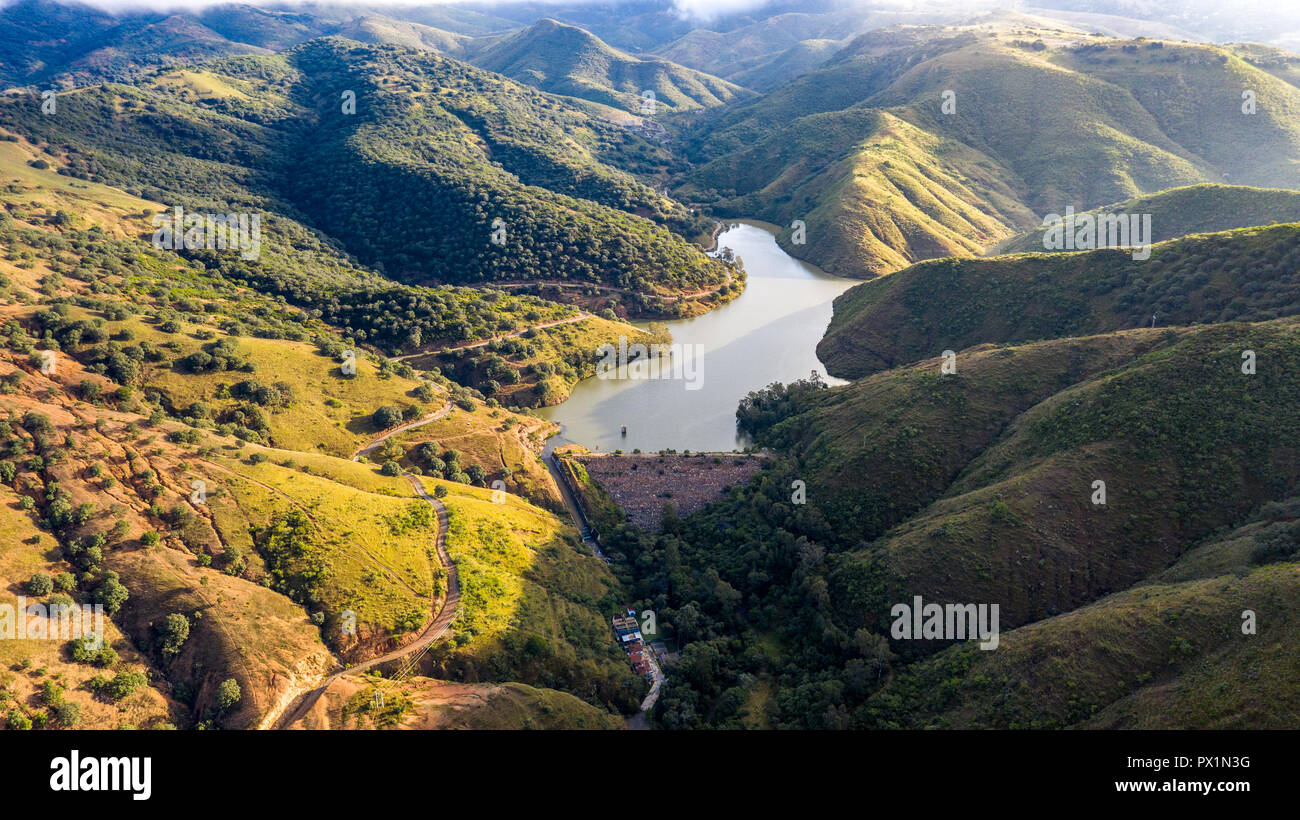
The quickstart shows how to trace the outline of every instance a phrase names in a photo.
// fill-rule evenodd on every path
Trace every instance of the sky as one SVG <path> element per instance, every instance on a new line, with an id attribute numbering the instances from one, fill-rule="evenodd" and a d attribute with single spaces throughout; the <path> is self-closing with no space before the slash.
<path id="1" fill-rule="evenodd" d="M 972 11 L 994 7 L 1029 9 L 1033 7 L 1121 15 L 1167 24 L 1178 32 L 1193 32 L 1194 36 L 1219 42 L 1238 41 L 1272 42 L 1294 50 L 1300 48 L 1300 0 L 843 0 L 847 3 L 858 2 L 871 8 L 966 9 Z M 724 15 L 760 9 L 776 0 L 666 0 L 674 5 L 682 17 L 699 25 L 709 23 Z M 70 2 L 82 2 L 113 12 L 132 9 L 189 10 L 241 0 L 66 0 Z M 495 0 L 327 0 L 326 5 L 355 6 L 426 6 L 464 4 L 487 7 Z M 622 0 L 528 0 L 539 5 L 575 6 L 591 2 L 616 7 Z M 295 4 L 299 0 L 242 0 L 253 5 L 276 5 Z M 1 6 L 15 0 L 0 0 Z"/>
<path id="2" fill-rule="evenodd" d="M 68 0 L 112 11 L 146 8 L 165 10 L 192 10 L 232 2 L 240 2 L 257 6 L 296 4 L 295 0 Z M 770 0 L 674 0 L 674 5 L 686 16 L 707 18 L 737 11 L 751 10 L 767 4 Z M 491 5 L 493 0 L 327 0 L 329 5 L 352 6 L 399 6 L 444 5 L 456 3 L 472 3 L 476 5 Z M 574 5 L 586 2 L 602 2 L 606 0 L 530 0 L 544 4 Z"/>
<path id="3" fill-rule="evenodd" d="M 301 4 L 291 0 L 69 0 L 69 2 L 80 2 L 112 12 L 136 9 L 179 10 L 191 10 L 233 2 L 242 2 L 251 5 L 272 5 Z M 673 4 L 684 18 L 706 21 L 731 13 L 753 10 L 769 4 L 773 0 L 672 0 Z M 494 0 L 325 0 L 328 5 L 353 6 L 421 6 L 466 3 L 477 5 L 491 5 Z M 870 0 L 873 7 L 927 4 L 925 0 L 880 0 Z M 538 3 L 572 6 L 588 2 L 608 3 L 610 0 L 529 0 Z M 953 6 L 976 0 L 946 0 Z"/>

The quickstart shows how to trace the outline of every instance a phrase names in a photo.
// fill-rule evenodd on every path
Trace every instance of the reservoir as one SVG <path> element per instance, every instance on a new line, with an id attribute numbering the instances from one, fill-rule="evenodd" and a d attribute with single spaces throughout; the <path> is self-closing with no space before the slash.
<path id="1" fill-rule="evenodd" d="M 563 432 L 550 440 L 551 445 L 573 442 L 602 453 L 614 450 L 654 452 L 664 449 L 700 451 L 728 451 L 745 447 L 736 430 L 735 410 L 742 397 L 775 381 L 786 382 L 808 377 L 813 370 L 834 385 L 841 381 L 828 378 L 814 351 L 831 318 L 833 299 L 859 281 L 831 276 L 786 254 L 777 244 L 772 227 L 755 221 L 730 222 L 718 238 L 718 247 L 728 247 L 742 260 L 748 277 L 745 291 L 731 303 L 694 318 L 666 322 L 675 343 L 698 353 L 687 366 L 677 368 L 687 378 L 660 378 L 660 366 L 672 372 L 672 364 L 651 361 L 639 375 L 622 368 L 605 378 L 589 377 L 575 386 L 568 401 L 538 410 L 537 415 L 561 424 Z"/>

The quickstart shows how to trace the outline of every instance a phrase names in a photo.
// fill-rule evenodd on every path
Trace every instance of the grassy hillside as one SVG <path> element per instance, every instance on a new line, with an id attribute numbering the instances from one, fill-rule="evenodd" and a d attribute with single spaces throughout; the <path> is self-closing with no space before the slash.
<path id="1" fill-rule="evenodd" d="M 384 43 L 402 46 L 406 48 L 431 51 L 459 58 L 469 55 L 485 46 L 481 39 L 413 22 L 394 19 L 379 15 L 366 15 L 353 19 L 338 29 L 337 35 L 355 41 L 375 44 Z"/>
<path id="2" fill-rule="evenodd" d="M 56 708 L 30 695 L 46 675 L 83 688 L 67 695 L 90 726 L 159 725 L 242 728 L 263 725 L 342 662 L 360 660 L 410 641 L 436 610 L 447 583 L 434 549 L 437 515 L 383 459 L 356 463 L 347 457 L 394 424 L 453 407 L 427 441 L 448 444 L 468 431 L 481 453 L 510 451 L 508 465 L 535 458 L 540 422 L 510 413 L 447 379 L 419 380 L 407 365 L 389 362 L 317 316 L 226 276 L 216 252 L 201 261 L 154 248 L 138 238 L 146 202 L 103 184 L 24 164 L 44 156 L 66 168 L 67 153 L 48 153 L 22 140 L 6 143 L 15 173 L 5 193 L 0 226 L 6 249 L 0 267 L 0 490 L 12 496 L 14 538 L 0 553 L 15 586 L 39 571 L 61 580 L 60 596 L 108 605 L 116 658 L 70 662 L 66 644 L 14 659 L 17 675 L 2 682 L 13 695 L 29 698 L 13 726 Z M 631 710 L 644 687 L 610 639 L 604 612 L 624 600 L 604 564 L 581 552 L 568 525 L 517 494 L 538 489 L 538 471 L 521 470 L 503 504 L 493 503 L 491 491 L 443 481 L 453 525 L 447 545 L 462 565 L 463 603 L 455 647 L 437 651 L 449 675 L 559 687 L 604 708 Z M 356 354 L 356 376 L 341 373 L 345 341 Z M 174 75 L 177 94 L 192 90 L 204 77 Z M 357 618 L 355 636 L 340 629 L 349 609 Z M 233 705 L 217 699 L 233 685 L 240 691 Z M 448 478 L 486 482 L 457 468 Z M 24 522 L 46 534 L 22 535 Z"/>
<path id="3" fill-rule="evenodd" d="M 624 728 L 622 719 L 565 693 L 514 683 L 499 685 L 451 683 L 416 676 L 392 685 L 380 678 L 347 676 L 333 683 L 314 708 L 295 728 L 314 729 L 389 729 L 422 730 L 461 729 L 480 730 L 587 730 Z"/>
<path id="4" fill-rule="evenodd" d="M 90 681 L 97 675 L 113 676 L 122 673 L 158 674 L 145 657 L 141 656 L 113 622 L 105 618 L 104 645 L 112 650 L 90 659 L 75 660 L 68 640 L 0 640 L 0 717 L 8 730 L 31 724 L 41 727 L 115 729 L 125 725 L 148 728 L 171 723 L 173 705 L 159 690 L 146 685 L 118 699 L 92 691 Z M 50 605 L 60 593 L 34 594 L 28 583 L 39 574 L 56 579 L 64 570 L 55 539 L 40 528 L 36 514 L 20 509 L 20 496 L 8 486 L 0 488 L 0 567 L 0 580 L 9 606 L 17 607 L 9 592 L 24 596 L 29 604 Z M 44 694 L 48 685 L 54 687 L 48 700 Z"/>
<path id="5" fill-rule="evenodd" d="M 784 243 L 788 251 L 842 275 L 869 276 L 896 270 L 917 259 L 974 254 L 1039 223 L 1034 214 L 1061 213 L 1067 205 L 1083 210 L 1170 188 L 1205 183 L 1300 188 L 1300 132 L 1294 127 L 1300 89 L 1227 50 L 1213 46 L 1152 40 L 1117 40 L 1036 19 L 1009 15 L 967 26 L 895 28 L 864 33 L 819 68 L 758 99 L 703 117 L 685 137 L 685 147 L 701 167 L 684 180 L 678 195 L 730 212 L 738 209 L 783 225 L 800 218 L 810 226 L 806 244 Z M 835 133 L 859 111 L 882 111 L 910 126 L 900 137 L 908 168 L 941 167 L 909 186 L 897 185 L 898 169 L 875 158 L 880 148 L 872 138 L 845 145 Z M 776 160 L 758 174 L 742 173 L 757 144 Z M 1255 113 L 1242 113 L 1242 88 L 1255 91 Z M 811 155 L 794 147 L 810 141 L 837 148 Z M 956 203 L 984 219 L 971 220 Z M 1206 99 L 1223 99 L 1222 105 L 1205 106 Z"/>
<path id="6" fill-rule="evenodd" d="M 1196 233 L 1217 232 L 1246 227 L 1300 221 L 1300 192 L 1286 190 L 1203 184 L 1157 192 L 1077 214 L 1076 220 L 1085 213 L 1093 217 L 1105 214 L 1151 214 L 1151 241 L 1160 242 Z M 1044 230 L 1040 228 L 999 245 L 994 252 L 1002 254 L 1044 252 Z"/>
<path id="7" fill-rule="evenodd" d="M 590 100 L 641 114 L 644 92 L 654 92 L 655 113 L 668 113 L 713 107 L 753 97 L 754 93 L 719 78 L 662 59 L 637 57 L 614 49 L 583 29 L 545 19 L 525 30 L 491 45 L 472 58 L 475 65 L 551 93 Z"/>
<path id="8" fill-rule="evenodd" d="M 817 352 L 832 374 L 852 378 L 982 343 L 1011 343 L 1150 326 L 1154 317 L 1158 326 L 1293 316 L 1300 307 L 1296 262 L 1300 260 L 1300 226 L 1291 224 L 1252 228 L 1173 240 L 1153 247 L 1150 260 L 1134 260 L 1128 251 L 1109 250 L 1075 253 L 1016 255 L 977 260 L 946 259 L 922 263 L 895 274 L 857 286 L 836 299 L 832 320 Z"/>
<path id="9" fill-rule="evenodd" d="M 799 42 L 773 57 L 767 58 L 732 75 L 733 81 L 742 86 L 764 93 L 772 91 L 784 84 L 825 64 L 847 41 L 842 39 L 810 39 Z"/>
<path id="10" fill-rule="evenodd" d="M 1016 191 L 1000 180 L 1013 176 L 985 155 L 919 129 L 888 112 L 859 108 L 803 117 L 782 132 L 702 166 L 677 192 L 681 197 L 709 199 L 711 191 L 723 191 L 726 198 L 712 207 L 723 216 L 746 216 L 758 213 L 782 226 L 777 240 L 790 254 L 813 257 L 827 270 L 850 275 L 883 274 L 935 256 L 970 256 L 1011 233 L 1010 226 L 1032 224 L 1032 214 L 1017 201 Z M 794 242 L 792 221 L 805 222 L 803 243 Z"/>
<path id="11" fill-rule="evenodd" d="M 939 361 L 933 359 L 870 376 L 836 389 L 794 395 L 787 405 L 775 394 L 755 394 L 745 401 L 738 413 L 742 424 L 764 443 L 799 455 L 808 492 L 829 524 L 846 538 L 872 540 L 919 512 L 940 497 L 976 456 L 994 443 L 1020 414 L 1085 378 L 1097 377 L 1161 346 L 1162 332 L 1133 331 L 1086 339 L 1068 339 L 1011 346 L 984 345 L 960 352 L 956 377 L 941 375 Z"/>
<path id="12" fill-rule="evenodd" d="M 407 281 L 454 283 L 555 279 L 604 284 L 650 294 L 692 291 L 724 283 L 727 269 L 668 229 L 698 233 L 694 219 L 678 204 L 603 162 L 615 145 L 640 139 L 627 131 L 587 117 L 577 109 L 518 84 L 444 58 L 386 47 L 354 48 L 339 40 L 324 40 L 300 48 L 292 58 L 304 73 L 305 92 L 315 104 L 311 130 L 286 174 L 295 202 L 365 261 Z M 332 90 L 341 83 L 357 86 L 357 115 L 341 117 Z M 438 206 L 395 210 L 387 206 L 395 199 Z"/>
<path id="13" fill-rule="evenodd" d="M 1022 414 L 972 460 L 933 504 L 862 551 L 847 557 L 837 571 L 835 600 L 845 613 L 856 610 L 884 618 L 884 603 L 917 594 L 933 599 L 999 602 L 1003 626 L 1011 627 L 1066 611 L 1133 584 L 1165 566 L 1214 530 L 1235 524 L 1264 502 L 1291 496 L 1299 478 L 1286 433 L 1300 422 L 1286 398 L 1297 388 L 1288 373 L 1300 351 L 1294 320 L 1252 324 L 1233 323 L 1169 334 L 1163 345 L 1102 375 L 1080 380 Z M 1252 376 L 1241 373 L 1242 350 L 1253 350 L 1268 366 Z M 1106 482 L 1106 504 L 1091 502 L 1096 480 Z"/>
<path id="14" fill-rule="evenodd" d="M 1003 634 L 998 651 L 984 653 L 971 645 L 950 649 L 907 670 L 870 700 L 857 717 L 859 727 L 972 728 L 1284 729 L 1292 726 L 1299 706 L 1294 688 L 1286 684 L 1299 672 L 1293 642 L 1300 565 L 1292 563 L 1259 568 L 1246 573 L 1183 583 L 1142 586 L 1069 613 Z M 1243 609 L 1253 609 L 1259 618 L 1258 635 L 1241 633 Z"/>
<path id="15" fill-rule="evenodd" d="M 170 415 L 203 423 L 241 427 L 254 433 L 243 438 L 292 450 L 317 451 L 347 458 L 382 431 L 372 416 L 382 406 L 406 408 L 407 415 L 417 419 L 438 410 L 449 400 L 444 389 L 417 390 L 422 383 L 407 369 L 402 376 L 384 360 L 373 356 L 354 356 L 355 376 L 343 373 L 341 360 L 314 345 L 281 339 L 247 338 L 214 328 L 204 317 L 174 318 L 132 316 L 122 320 L 107 320 L 104 312 L 73 308 L 65 316 L 41 324 L 57 335 L 69 324 L 98 320 L 107 337 L 135 343 L 141 349 L 159 352 L 156 360 L 145 357 L 138 378 L 154 393 Z M 82 352 L 74 345 L 67 352 Z"/>
<path id="16" fill-rule="evenodd" d="M 462 612 L 454 645 L 442 644 L 430 651 L 422 670 L 435 677 L 462 681 L 515 680 L 568 691 L 618 712 L 633 712 L 647 685 L 629 668 L 625 654 L 614 644 L 604 612 L 616 611 L 623 602 L 621 587 L 606 565 L 581 544 L 569 524 L 508 494 L 497 504 L 490 491 L 426 480 L 426 486 L 447 488 L 445 502 L 452 518 L 447 547 L 460 572 Z"/>
<path id="17" fill-rule="evenodd" d="M 967 15 L 964 10 L 929 8 L 909 9 L 863 6 L 837 7 L 832 3 L 824 9 L 772 9 L 781 13 L 747 17 L 716 28 L 695 26 L 670 42 L 656 47 L 655 53 L 681 64 L 717 75 L 759 91 L 767 92 L 793 79 L 803 72 L 817 67 L 816 54 L 824 61 L 834 51 L 821 45 L 833 41 L 846 41 L 865 31 L 900 24 L 922 25 L 947 22 Z M 765 82 L 753 82 L 759 76 L 769 77 Z M 779 66 L 792 73 L 783 74 Z"/>
<path id="18" fill-rule="evenodd" d="M 1091 728 L 1286 728 L 1298 707 L 1292 690 L 1283 683 L 1296 675 L 1295 654 L 1290 646 L 1297 570 L 1296 498 L 1263 505 L 1244 526 L 1206 539 L 1149 581 L 1090 605 L 1004 634 L 998 652 L 970 651 L 969 647 L 950 648 L 900 674 L 863 709 L 862 720 L 868 725 L 1029 728 L 1076 726 Z M 1241 628 L 1247 608 L 1256 616 L 1256 634 L 1248 634 Z"/>

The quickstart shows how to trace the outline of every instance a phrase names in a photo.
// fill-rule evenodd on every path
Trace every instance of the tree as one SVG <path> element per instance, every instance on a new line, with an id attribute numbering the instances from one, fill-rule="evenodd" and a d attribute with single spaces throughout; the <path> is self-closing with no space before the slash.
<path id="1" fill-rule="evenodd" d="M 388 460 L 382 466 L 380 471 L 382 475 L 389 476 L 397 476 L 401 474 L 401 467 L 396 461 Z"/>
<path id="2" fill-rule="evenodd" d="M 680 639 L 685 640 L 688 636 L 694 638 L 698 633 L 701 620 L 701 615 L 694 602 L 690 602 L 675 612 L 673 621 Z"/>
<path id="3" fill-rule="evenodd" d="M 236 680 L 232 678 L 222 682 L 218 688 L 215 702 L 217 709 L 222 713 L 240 701 L 242 697 L 242 692 Z"/>
<path id="4" fill-rule="evenodd" d="M 64 702 L 57 706 L 55 713 L 58 723 L 66 728 L 71 728 L 77 725 L 80 719 L 81 713 L 81 708 L 79 704 L 71 702 Z"/>
<path id="5" fill-rule="evenodd" d="M 169 661 L 178 654 L 182 645 L 188 637 L 191 625 L 185 615 L 178 613 L 172 613 L 165 618 L 163 624 L 159 629 L 160 650 L 165 661 Z"/>
<path id="6" fill-rule="evenodd" d="M 671 502 L 666 502 L 663 506 L 661 512 L 661 523 L 662 531 L 666 534 L 680 534 L 683 526 L 682 521 L 678 513 L 675 505 Z"/>
<path id="7" fill-rule="evenodd" d="M 103 683 L 101 688 L 114 701 L 121 701 L 130 695 L 139 688 L 147 684 L 147 677 L 143 672 L 133 671 L 125 671 L 118 674 L 110 681 Z M 98 675 L 96 679 L 103 680 Z"/>
<path id="8" fill-rule="evenodd" d="M 101 585 L 95 592 L 95 598 L 97 602 L 102 604 L 109 615 L 116 614 L 129 597 L 129 593 L 125 586 L 121 584 L 116 573 L 110 571 Z"/>
<path id="9" fill-rule="evenodd" d="M 31 576 L 26 585 L 28 593 L 35 596 L 43 596 L 52 592 L 54 585 L 51 576 L 43 572 L 37 572 Z"/>
<path id="10" fill-rule="evenodd" d="M 387 429 L 396 426 L 402 422 L 403 418 L 402 412 L 397 406 L 387 405 L 379 408 L 372 414 L 372 420 L 375 426 L 379 429 Z"/>
<path id="11" fill-rule="evenodd" d="M 58 683 L 52 680 L 46 680 L 43 685 L 41 699 L 44 704 L 51 707 L 56 707 L 64 702 L 64 690 Z"/>

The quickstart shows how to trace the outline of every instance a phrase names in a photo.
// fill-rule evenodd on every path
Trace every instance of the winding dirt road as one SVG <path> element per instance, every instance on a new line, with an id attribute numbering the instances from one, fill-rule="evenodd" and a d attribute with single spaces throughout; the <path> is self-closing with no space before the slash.
<path id="1" fill-rule="evenodd" d="M 520 336 L 532 330 L 536 330 L 583 321 L 593 318 L 592 313 L 582 312 L 574 316 L 548 322 L 541 323 L 482 341 L 464 343 L 444 348 L 422 351 L 390 358 L 389 361 L 397 362 L 464 349 L 473 349 L 486 346 L 492 343 Z"/>
<path id="2" fill-rule="evenodd" d="M 423 426 L 446 416 L 454 407 L 449 400 L 442 408 L 423 418 L 394 428 L 384 433 L 353 453 L 351 457 L 351 461 L 356 461 L 362 456 L 374 451 L 393 435 Z"/>
<path id="3" fill-rule="evenodd" d="M 406 476 L 419 496 L 433 507 L 437 513 L 438 531 L 435 545 L 439 560 L 446 571 L 447 591 L 433 619 L 422 631 L 416 640 L 397 649 L 339 671 L 324 680 L 320 686 L 300 696 L 284 710 L 280 716 L 269 716 L 263 723 L 274 728 L 289 728 L 303 718 L 311 709 L 330 685 L 345 674 L 355 674 L 378 665 L 396 660 L 426 648 L 445 634 L 456 617 L 459 605 L 460 589 L 457 568 L 446 549 L 446 537 L 449 527 L 447 510 L 441 501 L 427 493 L 417 477 L 407 474 Z"/>

